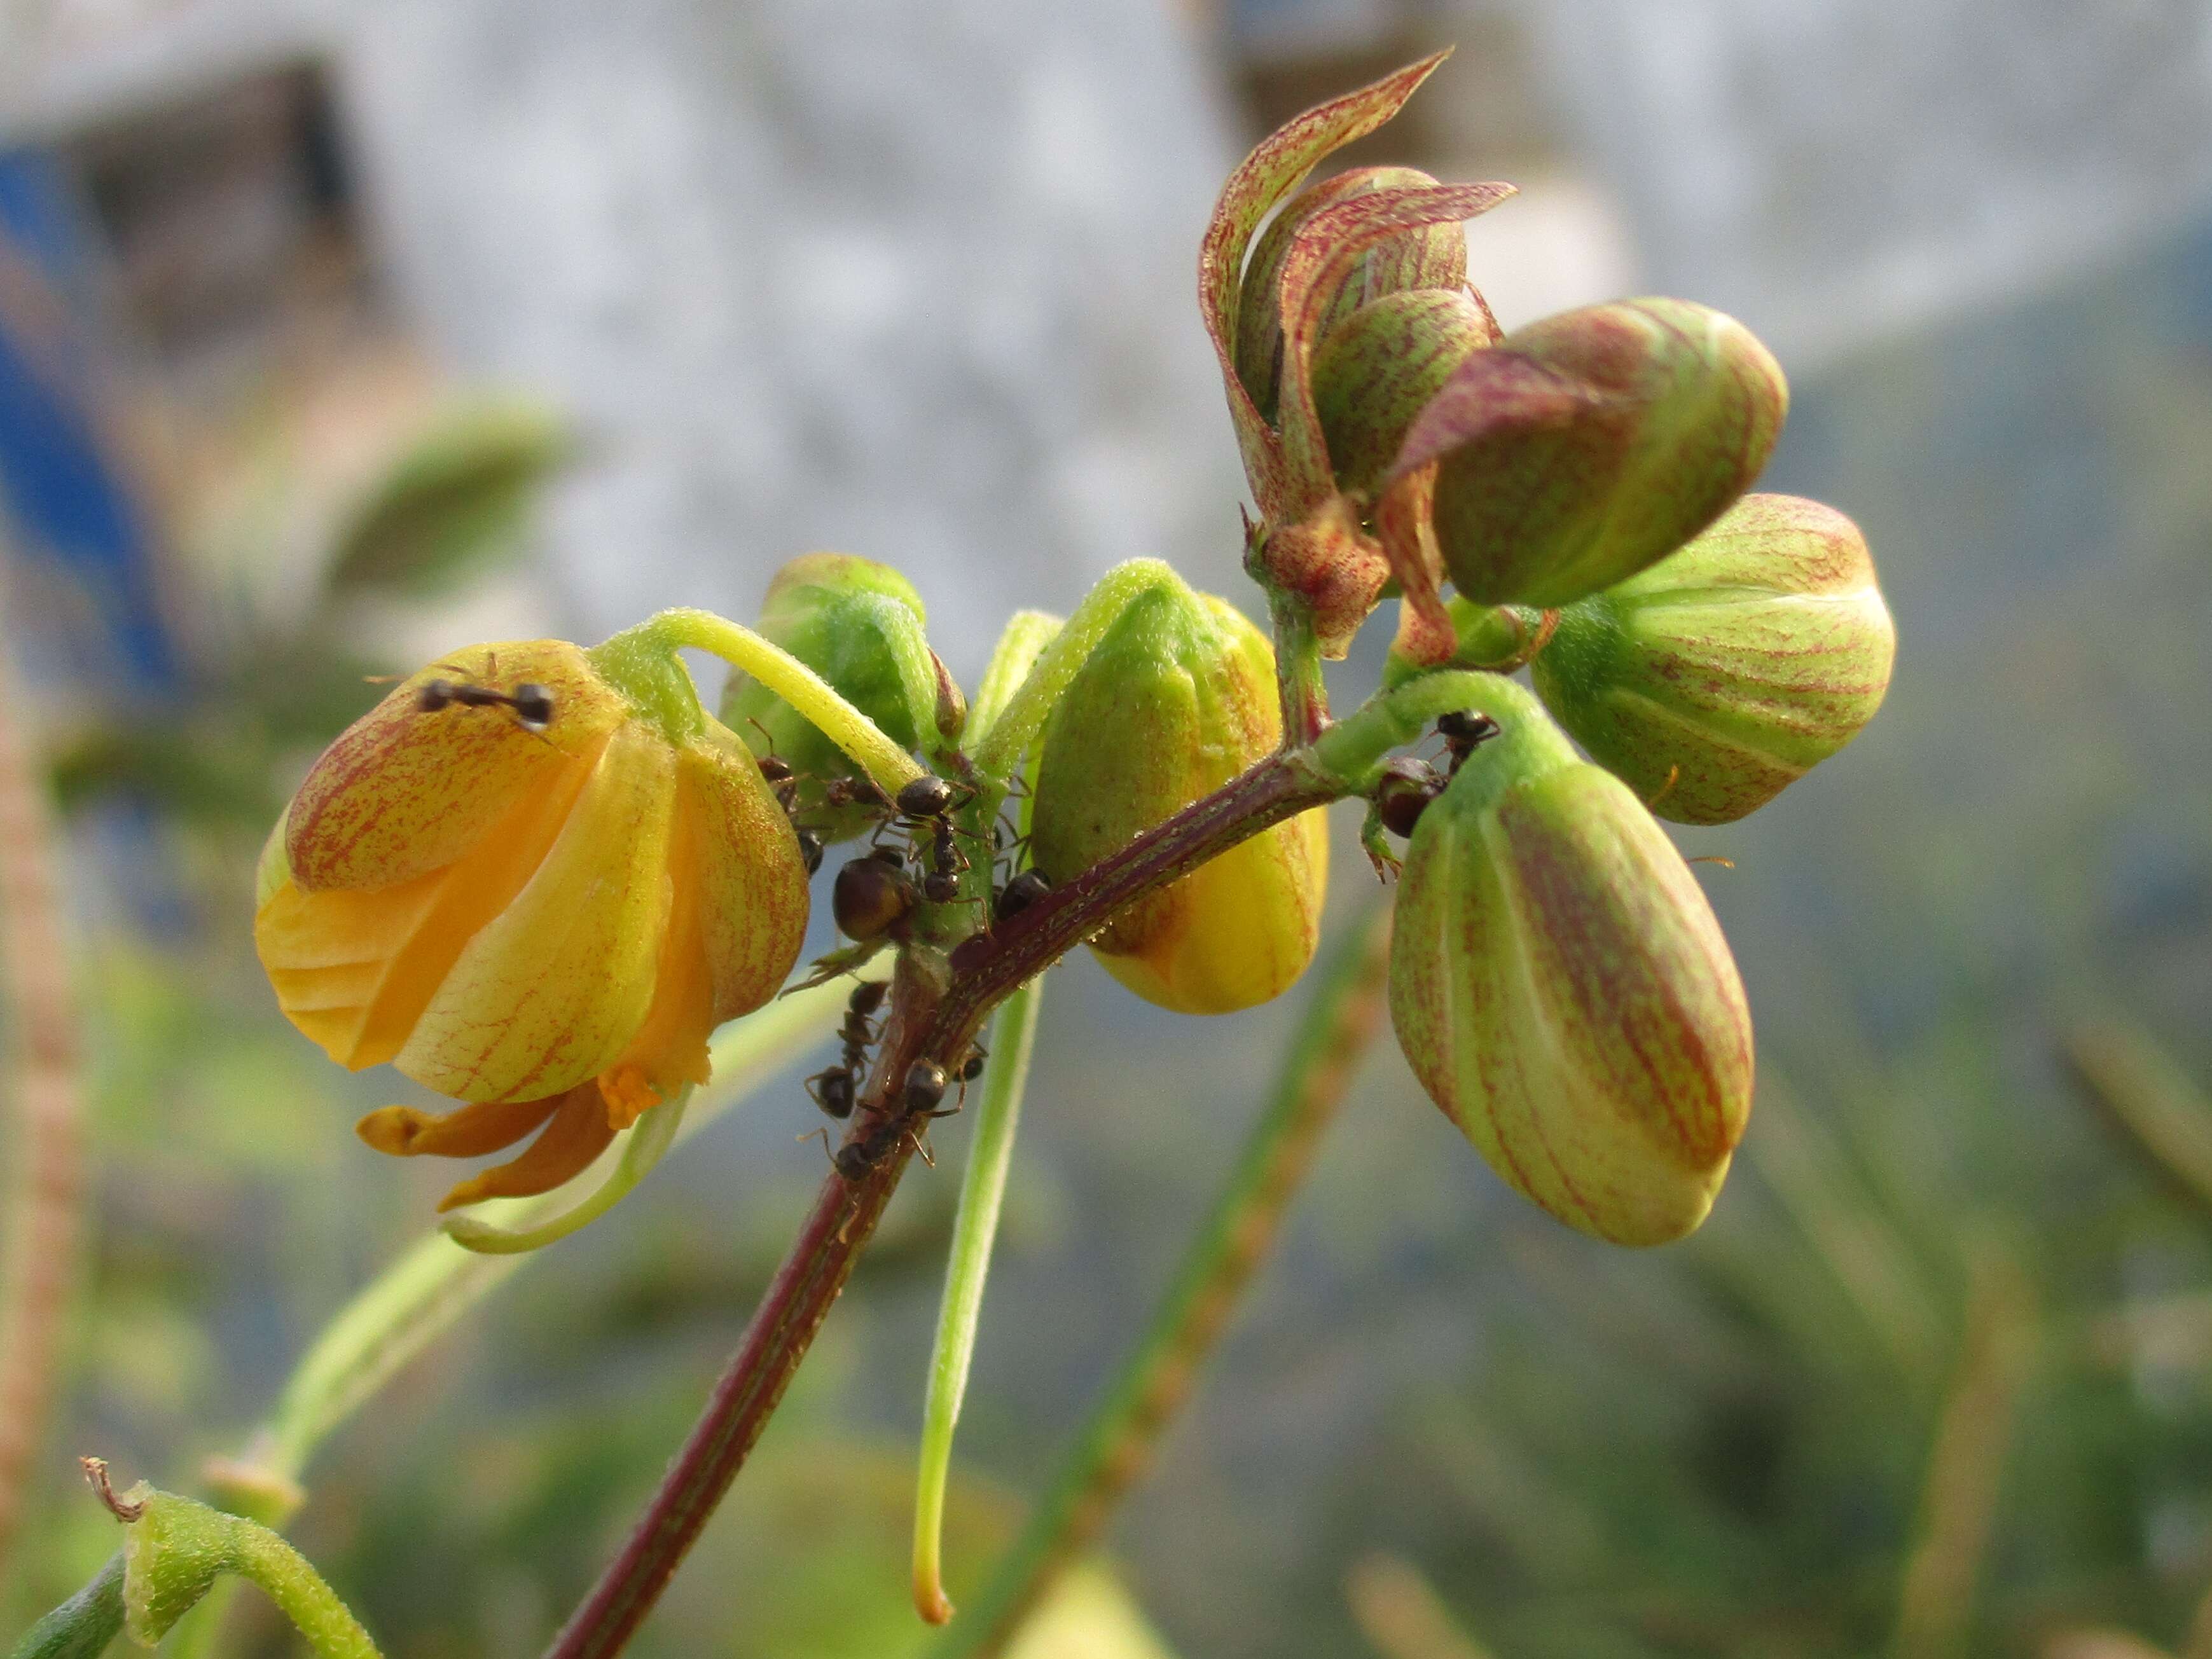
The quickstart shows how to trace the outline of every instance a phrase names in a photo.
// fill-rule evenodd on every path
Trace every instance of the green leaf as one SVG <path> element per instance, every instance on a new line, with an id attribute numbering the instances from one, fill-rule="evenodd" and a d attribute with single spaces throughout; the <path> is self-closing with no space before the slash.
<path id="1" fill-rule="evenodd" d="M 354 510 L 335 539 L 326 582 L 334 593 L 380 590 L 419 598 L 446 593 L 520 548 L 534 493 L 576 452 L 573 432 L 565 421 L 538 404 L 507 403 L 462 407 L 441 417 L 409 447 Z"/>

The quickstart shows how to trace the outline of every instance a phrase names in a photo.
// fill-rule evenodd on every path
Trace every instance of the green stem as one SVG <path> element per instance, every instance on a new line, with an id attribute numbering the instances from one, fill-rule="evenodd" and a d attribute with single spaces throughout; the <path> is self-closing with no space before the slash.
<path id="1" fill-rule="evenodd" d="M 645 637 L 667 648 L 686 647 L 710 653 L 748 673 L 798 712 L 865 769 L 874 782 L 890 794 L 921 775 L 922 768 L 868 718 L 808 666 L 757 632 L 702 609 L 665 610 L 608 642 L 609 647 L 631 636 Z"/>
<path id="2" fill-rule="evenodd" d="M 307 1561 L 278 1535 L 257 1522 L 143 1484 L 119 1497 L 112 1492 L 100 1460 L 86 1459 L 85 1466 L 102 1499 L 129 1529 L 125 1547 L 122 1595 L 125 1630 L 135 1643 L 152 1648 L 227 1575 L 237 1575 L 260 1588 L 296 1627 L 319 1659 L 380 1659 L 368 1632 Z"/>
<path id="3" fill-rule="evenodd" d="M 923 1618 L 934 1625 L 947 1622 L 954 1611 L 943 1589 L 941 1566 L 942 1521 L 955 1432 L 974 1351 L 981 1304 L 1031 1057 L 1042 983 L 1042 977 L 1019 988 L 1004 1002 L 994 1021 L 972 1151 L 963 1181 L 928 1379 L 920 1458 L 912 1571 L 915 1601 Z"/>
<path id="4" fill-rule="evenodd" d="M 1109 629 L 1132 601 L 1155 587 L 1182 583 L 1172 568 L 1158 560 L 1139 559 L 1115 567 L 1093 586 L 1055 637 L 1041 651 L 1030 672 L 979 743 L 972 746 L 978 769 L 990 777 L 1005 777 L 1022 761 L 1047 716 Z"/>
<path id="5" fill-rule="evenodd" d="M 1032 670 L 1039 656 L 1065 625 L 1062 618 L 1042 611 L 1024 610 L 1011 617 L 994 651 L 969 711 L 964 739 L 972 750 L 985 739 Z"/>
<path id="6" fill-rule="evenodd" d="M 1328 699 L 1311 607 L 1302 600 L 1281 593 L 1271 593 L 1270 601 L 1284 743 L 1296 747 L 1313 742 L 1329 725 Z"/>
<path id="7" fill-rule="evenodd" d="M 38 1621 L 13 1650 L 9 1659 L 100 1659 L 123 1627 L 125 1618 L 124 1596 L 125 1557 L 118 1550 L 84 1588 Z"/>
<path id="8" fill-rule="evenodd" d="M 931 1650 L 930 1659 L 978 1659 L 999 1652 L 1060 1571 L 1097 1540 L 1120 1498 L 1146 1466 L 1163 1431 L 1190 1391 L 1198 1363 L 1215 1342 L 1261 1261 L 1366 1048 L 1380 1027 L 1387 971 L 1389 912 L 1378 907 L 1334 952 L 1321 973 L 1301 1034 L 1266 1109 L 1150 1323 L 1081 1432 L 1067 1462 L 973 1609 L 954 1623 Z"/>
<path id="9" fill-rule="evenodd" d="M 1548 719 L 1535 695 L 1516 683 L 1492 673 L 1468 671 L 1443 671 L 1425 675 L 1373 697 L 1352 715 L 1331 726 L 1312 744 L 1312 757 L 1320 771 L 1342 784 L 1348 793 L 1364 793 L 1373 784 L 1375 769 L 1390 751 L 1418 739 L 1430 722 L 1447 712 L 1465 711 L 1487 714 L 1509 728 L 1524 720 Z"/>

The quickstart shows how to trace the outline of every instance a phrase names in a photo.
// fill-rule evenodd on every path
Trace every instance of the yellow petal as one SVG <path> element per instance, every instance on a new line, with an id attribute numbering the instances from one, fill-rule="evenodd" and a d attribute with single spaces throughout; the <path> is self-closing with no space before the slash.
<path id="1" fill-rule="evenodd" d="M 797 958 L 808 921 L 810 896 L 806 873 L 793 828 L 769 792 L 749 751 L 720 740 L 721 728 L 710 728 L 709 737 L 686 746 L 678 761 L 678 814 L 686 827 L 675 868 L 679 880 L 696 889 L 705 962 L 711 978 L 714 1022 L 719 1024 L 760 1007 L 779 991 Z"/>
<path id="2" fill-rule="evenodd" d="M 438 1093 L 465 1100 L 495 1100 L 568 1091 L 617 1060 L 647 1014 L 669 908 L 668 843 L 675 788 L 675 751 L 651 726 L 633 720 L 611 737 L 549 853 L 519 894 L 470 940 L 423 1011 L 394 1061 L 404 1073 Z"/>
<path id="3" fill-rule="evenodd" d="M 508 804 L 507 812 L 460 861 L 406 883 L 374 891 L 304 890 L 289 878 L 281 878 L 255 916 L 256 945 L 286 1016 L 335 1060 L 355 1070 L 394 1060 L 469 941 L 521 892 L 560 834 L 592 771 L 582 763 L 568 762 L 538 788 Z"/>
<path id="4" fill-rule="evenodd" d="M 473 1103 L 441 1115 L 401 1105 L 386 1106 L 365 1115 L 356 1126 L 357 1136 L 374 1149 L 392 1156 L 409 1157 L 426 1154 L 457 1158 L 481 1157 L 508 1146 L 546 1122 L 565 1097 L 558 1096 L 538 1100 Z"/>
<path id="5" fill-rule="evenodd" d="M 1153 899 L 1163 909 L 1148 938 L 1134 952 L 1097 951 L 1102 966 L 1125 987 L 1158 1006 L 1192 1015 L 1226 1013 L 1260 1005 L 1279 995 L 1300 976 L 1314 954 L 1326 890 L 1328 849 L 1327 814 L 1317 809 L 1262 833 L 1178 881 Z"/>
<path id="6" fill-rule="evenodd" d="M 552 1190 L 583 1171 L 611 1143 L 614 1136 L 596 1084 L 587 1083 L 564 1093 L 544 1131 L 520 1157 L 485 1171 L 451 1189 L 438 1205 L 441 1212 L 490 1197 L 525 1197 Z"/>
<path id="7" fill-rule="evenodd" d="M 337 738 L 313 767 L 288 812 L 285 837 L 293 878 L 306 890 L 392 886 L 454 862 L 496 825 L 519 799 L 546 787 L 572 762 L 592 758 L 629 712 L 626 701 L 600 678 L 581 650 L 564 641 L 541 641 L 474 647 L 410 677 Z M 543 733 L 526 730 L 509 708 L 451 706 L 426 712 L 417 702 L 422 686 L 436 678 L 511 692 L 517 684 L 536 682 L 554 696 L 554 716 Z"/>

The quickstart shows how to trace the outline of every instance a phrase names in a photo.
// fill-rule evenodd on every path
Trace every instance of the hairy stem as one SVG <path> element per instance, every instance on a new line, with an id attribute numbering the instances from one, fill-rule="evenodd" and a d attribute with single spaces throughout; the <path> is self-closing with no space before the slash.
<path id="1" fill-rule="evenodd" d="M 3 663 L 0 663 L 0 974 L 4 974 L 8 1021 L 0 1048 L 9 1065 L 0 1078 L 0 1107 L 13 1105 L 14 1128 L 6 1137 L 6 1162 L 11 1167 L 0 1235 L 0 1569 L 4 1569 L 24 1510 L 30 1464 L 44 1435 L 55 1384 L 54 1370 L 80 1231 L 79 1053 L 66 947 L 41 781 L 12 715 L 23 706 Z"/>
<path id="2" fill-rule="evenodd" d="M 1379 907 L 1338 947 L 1322 971 L 1300 1036 L 1267 1106 L 1149 1325 L 1081 1432 L 1061 1472 L 971 1612 L 955 1621 L 929 1659 L 977 1659 L 1000 1651 L 1060 1571 L 1096 1541 L 1120 1498 L 1147 1466 L 1161 1435 L 1191 1390 L 1199 1363 L 1216 1341 L 1266 1253 L 1363 1056 L 1382 1023 L 1390 914 Z"/>
<path id="3" fill-rule="evenodd" d="M 1318 640 L 1310 605 L 1288 596 L 1275 592 L 1270 599 L 1283 734 L 1285 744 L 1302 745 L 1313 742 L 1329 724 L 1328 696 L 1322 667 Z"/>
<path id="4" fill-rule="evenodd" d="M 1063 619 L 1045 612 L 1027 609 L 1015 613 L 1008 621 L 994 648 L 970 708 L 964 738 L 971 749 L 982 744 L 1026 680 L 1040 655 L 1064 625 Z"/>
<path id="5" fill-rule="evenodd" d="M 686 647 L 708 652 L 749 674 L 793 708 L 863 768 L 876 784 L 890 794 L 922 774 L 918 763 L 866 716 L 809 667 L 754 630 L 706 611 L 685 608 L 664 611 L 609 642 L 610 646 L 630 635 L 649 638 L 668 647 Z"/>

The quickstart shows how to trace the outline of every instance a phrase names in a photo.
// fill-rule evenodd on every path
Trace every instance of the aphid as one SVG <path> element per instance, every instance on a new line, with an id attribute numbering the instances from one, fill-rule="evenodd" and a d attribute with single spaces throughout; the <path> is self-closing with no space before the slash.
<path id="1" fill-rule="evenodd" d="M 994 908 L 994 921 L 1002 923 L 1027 908 L 1050 890 L 1050 882 L 1042 872 L 1033 868 L 1020 872 L 1012 877 L 999 892 Z"/>
<path id="2" fill-rule="evenodd" d="M 1450 761 L 1450 769 L 1454 774 L 1479 745 L 1499 735 L 1502 729 L 1495 720 L 1474 711 L 1452 711 L 1439 716 L 1435 726 L 1438 735 L 1443 738 Z"/>
<path id="3" fill-rule="evenodd" d="M 1373 797 L 1376 810 L 1385 828 L 1401 838 L 1410 836 L 1421 814 L 1445 787 L 1445 779 L 1425 762 L 1401 757 L 1385 763 L 1383 777 Z"/>
<path id="4" fill-rule="evenodd" d="M 843 864 L 834 880 L 832 899 L 833 915 L 840 930 L 854 941 L 868 941 L 884 937 L 903 921 L 918 900 L 915 884 L 902 871 L 903 857 L 895 849 L 886 848 Z"/>
<path id="5" fill-rule="evenodd" d="M 526 682 L 517 685 L 512 693 L 504 693 L 471 681 L 435 678 L 425 683 L 416 692 L 416 707 L 422 714 L 434 713 L 456 705 L 465 708 L 506 707 L 513 711 L 520 726 L 526 731 L 540 734 L 550 726 L 555 713 L 555 699 L 551 690 L 540 684 Z"/>
<path id="6" fill-rule="evenodd" d="M 957 1079 L 963 1083 L 973 1080 L 981 1075 L 988 1057 L 988 1050 L 980 1045 L 972 1045 L 957 1073 Z"/>
<path id="7" fill-rule="evenodd" d="M 820 837 L 810 830 L 801 830 L 797 832 L 797 842 L 807 874 L 811 877 L 818 872 L 823 860 L 824 846 Z"/>

